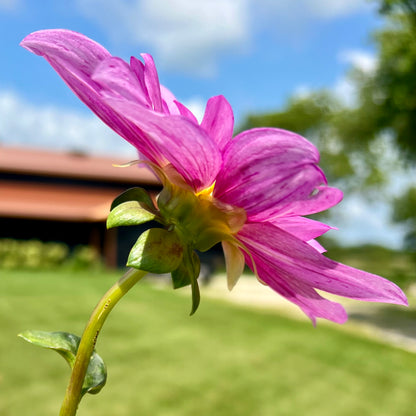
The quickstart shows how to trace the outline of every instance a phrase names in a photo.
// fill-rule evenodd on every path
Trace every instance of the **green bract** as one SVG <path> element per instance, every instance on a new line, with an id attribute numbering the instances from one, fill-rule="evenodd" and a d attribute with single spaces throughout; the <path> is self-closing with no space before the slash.
<path id="1" fill-rule="evenodd" d="M 131 188 L 119 195 L 112 203 L 110 213 L 107 219 L 107 228 L 111 228 L 121 226 L 137 225 L 145 223 L 152 220 L 155 220 L 157 216 L 157 211 L 149 194 L 142 188 L 137 187 L 135 188 Z"/>
<path id="2" fill-rule="evenodd" d="M 200 261 L 198 255 L 192 250 L 187 246 L 184 251 L 182 261 L 177 269 L 172 272 L 172 278 L 174 289 L 179 288 L 190 284 L 192 289 L 192 304 L 191 315 L 196 311 L 199 305 L 200 299 L 199 287 L 197 281 L 200 271 Z"/>
<path id="3" fill-rule="evenodd" d="M 152 199 L 145 189 L 138 187 L 134 187 L 136 188 L 131 188 L 127 190 L 114 199 L 111 206 L 111 211 L 120 204 L 124 202 L 131 201 L 135 201 L 140 202 L 143 208 L 153 212 L 157 211 L 153 203 Z"/>
<path id="4" fill-rule="evenodd" d="M 107 228 L 120 226 L 139 225 L 153 220 L 158 222 L 165 228 L 154 228 L 143 232 L 131 250 L 128 259 L 127 266 L 154 273 L 171 273 L 174 289 L 191 285 L 192 291 L 192 305 L 191 314 L 195 312 L 199 304 L 200 297 L 197 279 L 200 271 L 200 261 L 194 250 L 205 252 L 221 241 L 234 241 L 232 235 L 246 220 L 245 211 L 225 206 L 216 206 L 211 196 L 211 188 L 197 194 L 185 183 L 178 184 L 169 182 L 162 172 L 164 187 L 157 199 L 157 209 L 146 191 L 140 188 L 134 188 L 130 189 L 116 198 L 112 205 L 112 209 L 107 220 Z"/>
<path id="5" fill-rule="evenodd" d="M 128 201 L 120 204 L 115 207 L 110 213 L 107 219 L 107 229 L 119 226 L 139 225 L 150 221 L 156 218 L 155 214 L 146 210 L 140 202 L 136 201 Z"/>
<path id="6" fill-rule="evenodd" d="M 173 227 L 180 237 L 182 241 L 194 249 L 204 252 L 208 250 L 218 243 L 222 241 L 230 239 L 232 232 L 230 221 L 236 217 L 242 216 L 245 222 L 245 216 L 241 213 L 235 210 L 228 210 L 225 206 L 220 208 L 214 204 L 210 196 L 203 193 L 195 194 L 192 190 L 184 188 L 167 183 L 158 198 L 158 205 L 160 214 L 167 223 Z"/>
<path id="7" fill-rule="evenodd" d="M 131 250 L 128 259 L 127 266 L 154 273 L 168 273 L 173 271 L 178 268 L 182 260 L 183 254 L 183 246 L 176 233 L 159 228 L 153 228 L 142 233 Z"/>

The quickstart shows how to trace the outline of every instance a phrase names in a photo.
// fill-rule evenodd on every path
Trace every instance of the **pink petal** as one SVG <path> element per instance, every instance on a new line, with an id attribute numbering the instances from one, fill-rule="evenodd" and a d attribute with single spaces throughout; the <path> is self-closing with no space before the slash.
<path id="1" fill-rule="evenodd" d="M 199 125 L 197 118 L 194 115 L 188 108 L 181 103 L 177 101 L 175 101 L 175 104 L 178 110 L 181 115 L 187 118 L 194 123 L 194 124 Z"/>
<path id="2" fill-rule="evenodd" d="M 92 75 L 92 80 L 98 83 L 101 88 L 105 89 L 107 93 L 112 93 L 115 98 L 123 98 L 140 104 L 151 109 L 151 103 L 147 94 L 147 91 L 143 89 L 143 85 L 127 63 L 120 58 L 116 57 L 110 57 L 100 62 Z"/>
<path id="3" fill-rule="evenodd" d="M 310 318 L 314 325 L 316 325 L 316 318 L 323 318 L 341 324 L 345 323 L 348 318 L 344 308 L 339 303 L 333 302 L 322 297 L 310 286 L 294 280 L 292 281 L 289 276 L 285 276 L 284 272 L 276 272 L 276 268 L 272 266 L 257 255 L 252 253 L 253 258 L 256 264 L 257 271 L 262 281 L 268 285 L 272 289 L 288 300 L 296 305 Z M 252 260 L 245 254 L 247 264 L 253 271 Z"/>
<path id="4" fill-rule="evenodd" d="M 263 276 L 260 272 L 259 277 L 267 284 L 275 289 L 280 286 L 282 280 L 294 288 L 302 288 L 301 295 L 304 295 L 304 287 L 314 288 L 338 295 L 365 301 L 392 303 L 406 305 L 407 301 L 403 292 L 393 283 L 379 276 L 356 269 L 331 260 L 322 255 L 311 246 L 292 235 L 268 223 L 251 223 L 245 225 L 236 236 L 247 246 L 254 258 L 256 263 L 260 262 L 260 269 L 266 272 Z M 318 313 L 322 315 L 326 312 L 322 310 Z"/>
<path id="5" fill-rule="evenodd" d="M 223 156 L 223 167 L 216 183 L 214 196 L 223 202 L 245 209 L 249 218 L 258 221 L 266 220 L 285 214 L 290 211 L 291 215 L 298 215 L 297 208 L 308 211 L 308 213 L 317 212 L 328 208 L 328 201 L 332 204 L 337 201 L 340 193 L 336 192 L 336 198 L 329 199 L 321 197 L 320 185 L 326 183 L 326 178 L 318 166 L 319 154 L 315 146 L 300 136 L 284 130 L 264 128 L 265 129 L 253 129 L 242 133 L 235 137 L 225 148 Z"/>
<path id="6" fill-rule="evenodd" d="M 176 99 L 174 95 L 169 89 L 162 85 L 160 85 L 161 95 L 164 113 L 167 114 L 174 114 L 179 115 L 180 113 L 176 105 Z"/>
<path id="7" fill-rule="evenodd" d="M 227 100 L 221 95 L 210 98 L 207 103 L 205 113 L 201 123 L 201 127 L 214 139 L 221 151 L 222 151 L 227 144 L 231 141 L 233 132 L 234 122 L 234 117 L 232 109 Z"/>
<path id="8" fill-rule="evenodd" d="M 303 217 L 297 216 L 291 217 L 278 217 L 268 222 L 286 231 L 300 239 L 306 242 L 320 253 L 323 253 L 327 250 L 319 243 L 315 239 L 333 228 L 326 224 Z"/>
<path id="9" fill-rule="evenodd" d="M 78 97 L 100 118 L 111 128 L 134 146 L 140 141 L 141 133 L 136 127 L 119 114 L 114 113 L 102 97 L 102 87 L 91 78 L 99 64 L 112 57 L 107 50 L 97 43 L 79 33 L 60 29 L 58 30 L 46 30 L 35 32 L 29 35 L 22 41 L 21 45 L 30 51 L 42 56 L 46 59 Z M 148 155 L 148 151 L 143 153 Z"/>
<path id="10" fill-rule="evenodd" d="M 111 97 L 116 100 L 124 100 L 124 106 L 132 105 L 136 109 L 140 107 L 138 117 L 144 119 L 143 111 L 152 112 L 151 107 L 162 112 L 162 100 L 159 82 L 153 60 L 150 55 L 144 54 L 145 65 L 136 58 L 132 58 L 130 66 L 119 58 L 112 57 L 109 52 L 97 43 L 81 34 L 66 30 L 46 30 L 33 33 L 25 38 L 22 42 L 22 46 L 46 59 L 81 100 L 99 117 L 111 128 L 136 147 L 145 158 L 155 163 L 167 163 L 171 161 L 180 167 L 181 172 L 185 172 L 187 168 L 191 169 L 186 178 L 195 185 L 213 180 L 212 176 L 218 171 L 219 158 L 218 151 L 210 139 L 206 147 L 201 146 L 201 133 L 195 142 L 189 145 L 189 151 L 198 151 L 205 156 L 205 150 L 211 153 L 206 157 L 202 157 L 201 163 L 196 163 L 194 153 L 192 164 L 186 156 L 180 156 L 188 150 L 173 145 L 169 147 L 176 150 L 177 156 L 167 150 L 172 141 L 166 140 L 165 145 L 151 137 L 154 129 L 148 134 L 137 125 L 128 120 L 122 112 L 115 111 L 106 101 Z M 177 141 L 181 144 L 192 139 L 188 138 Z M 180 113 L 175 103 L 175 113 Z M 164 97 L 169 96 L 164 89 Z M 208 160 L 214 163 L 204 163 Z M 211 173 L 206 172 L 212 168 Z M 170 103 L 172 109 L 174 104 Z"/>
<path id="11" fill-rule="evenodd" d="M 165 114 L 179 115 L 180 114 L 184 115 L 178 108 L 178 103 L 182 106 L 191 114 L 191 118 L 197 122 L 196 119 L 190 111 L 183 105 L 177 102 L 176 98 L 172 92 L 163 85 L 159 84 L 158 77 L 153 59 L 149 54 L 143 54 L 147 62 L 148 69 L 146 69 L 144 64 L 135 57 L 131 57 L 130 64 L 131 69 L 137 77 L 138 82 L 140 82 L 141 88 L 149 97 L 149 104 L 155 109 L 159 107 L 159 100 L 161 100 L 162 112 Z M 151 96 L 149 96 L 148 85 L 150 92 Z M 154 104 L 151 100 L 152 99 L 156 101 Z"/>
<path id="12" fill-rule="evenodd" d="M 317 241 L 313 239 L 306 241 L 308 244 L 320 253 L 325 253 L 327 250 Z"/>
<path id="13" fill-rule="evenodd" d="M 206 188 L 213 183 L 221 165 L 221 155 L 215 143 L 198 125 L 181 116 L 165 116 L 145 109 L 141 106 L 124 100 L 118 100 L 110 97 L 106 100 L 115 112 L 121 114 L 132 123 L 144 134 L 143 140 L 137 143 L 137 149 L 148 157 L 149 148 L 152 148 L 151 160 L 155 161 L 161 166 L 170 163 L 185 180 L 191 186 L 197 191 Z"/>
<path id="14" fill-rule="evenodd" d="M 303 241 L 308 241 L 316 238 L 322 235 L 331 229 L 335 229 L 334 228 L 324 223 L 307 218 L 298 216 L 292 217 L 278 217 L 271 221 L 270 222 L 274 225 L 286 231 L 295 236 Z"/>
<path id="15" fill-rule="evenodd" d="M 61 75 L 65 79 L 66 76 L 75 77 L 87 84 L 91 81 L 90 78 L 96 67 L 100 62 L 111 56 L 106 49 L 96 42 L 79 33 L 67 30 L 59 29 L 53 30 L 41 30 L 30 34 L 24 38 L 20 45 L 32 52 L 38 55 L 43 56 L 54 66 L 54 64 L 68 66 Z"/>
<path id="16" fill-rule="evenodd" d="M 187 118 L 196 124 L 199 124 L 197 119 L 193 113 L 184 105 L 178 101 L 172 92 L 167 88 L 162 85 L 160 85 L 161 94 L 164 111 L 165 114 L 181 115 Z"/>
<path id="17" fill-rule="evenodd" d="M 281 204 L 278 213 L 279 216 L 286 215 L 294 215 L 299 216 L 308 215 L 324 211 L 338 204 L 342 200 L 343 196 L 342 191 L 336 188 L 327 186 L 316 186 L 313 192 L 305 197 L 292 201 L 288 200 Z"/>
<path id="18" fill-rule="evenodd" d="M 145 91 L 147 96 L 149 95 L 147 89 L 145 82 L 144 75 L 145 67 L 142 61 L 131 55 L 130 60 L 130 65 L 131 71 L 135 74 L 136 78 L 140 84 L 140 90 Z"/>
<path id="19" fill-rule="evenodd" d="M 141 55 L 145 62 L 144 72 L 144 76 L 146 87 L 155 111 L 163 112 L 162 101 L 159 80 L 155 64 L 153 59 L 151 55 L 145 53 L 141 54 Z"/>

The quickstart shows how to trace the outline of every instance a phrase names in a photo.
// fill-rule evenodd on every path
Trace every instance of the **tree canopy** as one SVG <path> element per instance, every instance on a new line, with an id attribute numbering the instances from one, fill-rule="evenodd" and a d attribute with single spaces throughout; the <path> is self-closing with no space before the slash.
<path id="1" fill-rule="evenodd" d="M 359 68 L 352 68 L 348 76 L 356 92 L 356 100 L 352 106 L 328 90 L 317 90 L 303 96 L 294 96 L 289 99 L 284 109 L 268 114 L 256 114 L 248 115 L 242 129 L 264 126 L 277 127 L 294 131 L 310 139 L 319 147 L 321 154 L 321 164 L 331 182 L 341 182 L 344 188 L 374 190 L 379 191 L 391 172 L 399 164 L 404 168 L 416 168 L 416 0 L 378 0 L 380 13 L 384 18 L 384 26 L 372 35 L 377 49 L 376 64 L 374 70 L 366 71 Z M 409 224 L 409 235 L 416 235 L 416 187 L 405 192 L 402 196 L 391 201 L 395 211 L 394 220 Z M 391 157 L 393 153 L 397 153 L 396 161 Z"/>

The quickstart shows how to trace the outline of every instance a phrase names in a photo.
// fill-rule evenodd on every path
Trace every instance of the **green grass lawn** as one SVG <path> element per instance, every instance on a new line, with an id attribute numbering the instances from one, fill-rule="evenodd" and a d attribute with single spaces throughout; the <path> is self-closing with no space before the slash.
<path id="1" fill-rule="evenodd" d="M 195 416 L 327 416 L 376 415 L 395 416 L 414 415 L 416 411 L 416 355 L 340 331 L 336 326 L 318 325 L 315 329 L 310 323 L 294 321 L 272 313 L 251 310 L 206 298 L 202 295 L 201 307 L 194 316 L 189 317 L 190 299 L 171 290 L 156 288 L 145 281 L 138 284 L 121 302 L 112 313 L 101 334 L 97 349 L 108 365 L 108 381 L 101 394 L 84 398 L 79 410 L 79 416 Z M 62 330 L 81 334 L 90 312 L 99 298 L 119 275 L 109 273 L 92 275 L 85 273 L 71 274 L 67 272 L 0 272 L 0 305 L 1 327 L 0 350 L 0 416 L 57 416 L 69 374 L 66 363 L 58 354 L 28 344 L 15 335 L 25 329 Z"/>

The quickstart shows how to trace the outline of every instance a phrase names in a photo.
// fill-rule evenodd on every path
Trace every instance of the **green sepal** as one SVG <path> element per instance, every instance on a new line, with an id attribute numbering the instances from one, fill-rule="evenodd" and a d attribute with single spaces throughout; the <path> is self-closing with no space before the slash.
<path id="1" fill-rule="evenodd" d="M 190 256 L 190 262 L 185 255 L 181 263 L 178 268 L 171 273 L 173 285 L 173 288 L 176 289 L 190 285 L 192 283 L 192 279 L 197 279 L 199 275 L 200 271 L 200 261 L 198 256 L 192 249 Z"/>
<path id="2" fill-rule="evenodd" d="M 199 269 L 197 274 L 196 275 L 194 270 L 194 273 L 190 275 L 191 277 L 191 281 L 192 301 L 192 305 L 190 315 L 194 314 L 198 308 L 200 303 L 200 292 L 197 277 L 198 279 L 199 273 Z"/>
<path id="3" fill-rule="evenodd" d="M 178 268 L 183 258 L 183 246 L 179 238 L 175 232 L 168 231 L 161 228 L 153 228 L 142 233 L 131 250 L 127 262 L 127 266 L 154 273 L 160 274 L 165 273 L 169 273 Z"/>
<path id="4" fill-rule="evenodd" d="M 223 232 L 219 229 L 212 227 L 204 230 L 200 234 L 194 243 L 194 247 L 201 252 L 206 252 L 220 242 L 229 239 L 229 234 Z"/>
<path id="5" fill-rule="evenodd" d="M 172 278 L 174 289 L 179 288 L 191 284 L 192 300 L 192 305 L 190 315 L 194 314 L 198 308 L 200 303 L 200 294 L 198 282 L 197 278 L 198 279 L 200 271 L 200 261 L 198 256 L 188 245 L 184 250 L 182 262 L 176 270 L 172 272 Z"/>
<path id="6" fill-rule="evenodd" d="M 74 365 L 76 356 L 81 338 L 73 334 L 65 332 L 51 332 L 35 330 L 28 330 L 17 335 L 30 343 L 41 347 L 54 350 L 62 356 L 72 369 Z M 86 393 L 97 394 L 105 385 L 107 377 L 107 371 L 104 362 L 100 356 L 94 351 L 91 357 L 83 384 L 82 391 L 82 396 Z"/>
<path id="7" fill-rule="evenodd" d="M 110 211 L 111 211 L 117 206 L 125 202 L 130 201 L 136 201 L 141 203 L 144 208 L 155 213 L 157 212 L 151 197 L 145 189 L 138 187 L 133 187 L 135 188 L 130 188 L 122 193 L 114 199 L 112 203 Z"/>
<path id="8" fill-rule="evenodd" d="M 108 216 L 106 225 L 108 229 L 120 226 L 126 226 L 137 225 L 145 223 L 156 219 L 156 215 L 152 212 L 147 209 L 146 205 L 141 202 L 137 201 L 127 201 L 119 204 L 113 209 Z"/>

